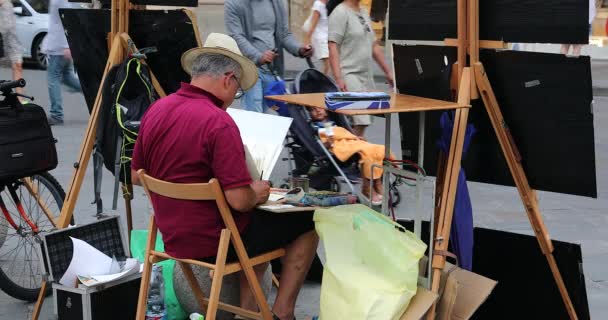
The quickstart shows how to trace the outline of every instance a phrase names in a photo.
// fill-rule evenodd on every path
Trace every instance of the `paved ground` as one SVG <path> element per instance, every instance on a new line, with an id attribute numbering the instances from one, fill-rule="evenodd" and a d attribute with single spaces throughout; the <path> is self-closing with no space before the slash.
<path id="1" fill-rule="evenodd" d="M 594 199 L 544 192 L 539 192 L 541 209 L 552 238 L 582 244 L 587 291 L 592 316 L 596 319 L 604 318 L 608 311 L 608 268 L 608 232 L 604 229 L 608 222 L 608 138 L 608 99 L 605 95 L 608 89 L 608 61 L 594 61 L 592 65 L 595 97 L 595 120 L 597 165 L 598 199 Z M 519 199 L 516 189 L 470 182 L 470 190 L 473 201 L 476 225 L 486 227 L 528 234 L 532 232 Z M 52 172 L 66 189 L 73 171 L 72 165 L 76 160 L 89 115 L 81 95 L 65 94 L 66 126 L 53 128 L 58 144 L 60 162 L 58 168 Z M 93 198 L 92 185 L 92 171 L 89 167 L 75 212 L 76 222 L 81 223 L 94 221 L 95 208 L 90 204 Z M 27 93 L 36 96 L 36 102 L 48 109 L 49 104 L 45 72 L 29 69 L 24 72 L 28 83 Z M 33 305 L 18 301 L 0 292 L 0 319 L 27 319 Z M 206 6 L 199 9 L 199 26 L 204 36 L 211 31 L 222 31 L 223 24 L 220 6 Z M 299 300 L 297 317 L 318 313 L 319 285 L 307 285 Z M 135 228 L 145 228 L 148 216 L 148 208 L 141 189 L 136 189 L 133 203 Z M 383 143 L 384 121 L 375 121 L 368 134 L 370 141 Z M 103 194 L 105 207 L 109 213 L 124 214 L 124 205 L 120 201 L 118 211 L 111 211 L 111 195 L 109 191 Z M 277 181 L 286 176 L 286 166 L 280 163 L 273 173 L 273 180 Z M 53 319 L 52 300 L 48 298 L 41 319 Z M 413 211 L 406 201 L 398 210 L 398 216 L 407 217 Z M 304 62 L 291 58 L 287 64 L 294 70 L 304 69 Z M 112 191 L 112 176 L 105 171 L 103 189 Z M 400 154 L 399 136 L 394 134 L 392 147 L 396 154 Z M 0 79 L 10 78 L 9 69 L 0 69 Z M 393 124 L 393 132 L 399 132 L 396 120 Z"/>

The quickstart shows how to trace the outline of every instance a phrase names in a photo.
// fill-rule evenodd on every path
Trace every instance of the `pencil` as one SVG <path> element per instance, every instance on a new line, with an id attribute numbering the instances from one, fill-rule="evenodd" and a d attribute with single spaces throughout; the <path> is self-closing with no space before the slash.
<path id="1" fill-rule="evenodd" d="M 263 172 L 265 171 L 262 170 L 260 175 L 260 179 L 258 180 L 262 181 L 263 176 Z"/>

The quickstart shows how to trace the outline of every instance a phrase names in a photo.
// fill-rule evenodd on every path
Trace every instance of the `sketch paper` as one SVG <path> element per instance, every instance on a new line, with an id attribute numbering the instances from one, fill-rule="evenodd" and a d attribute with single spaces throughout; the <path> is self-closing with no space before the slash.
<path id="1" fill-rule="evenodd" d="M 59 281 L 60 284 L 71 287 L 74 287 L 78 278 L 78 275 L 85 275 L 104 274 L 109 272 L 112 263 L 112 259 L 86 242 L 75 238 L 70 237 L 73 244 L 73 254 L 72 259 L 65 273 Z"/>
<path id="2" fill-rule="evenodd" d="M 270 176 L 283 149 L 284 140 L 292 122 L 292 118 L 278 116 L 231 108 L 227 110 L 237 125 L 239 129 L 243 143 L 248 154 L 248 167 L 255 167 L 256 170 L 249 169 L 253 179 L 256 180 L 260 178 L 260 174 L 262 174 L 262 180 L 269 180 Z"/>
<path id="3" fill-rule="evenodd" d="M 87 286 L 94 286 L 118 280 L 139 272 L 140 268 L 140 264 L 138 260 L 132 258 L 128 258 L 125 263 L 125 264 L 118 273 L 110 274 L 97 275 L 87 276 L 79 275 L 78 278 L 83 285 Z"/>

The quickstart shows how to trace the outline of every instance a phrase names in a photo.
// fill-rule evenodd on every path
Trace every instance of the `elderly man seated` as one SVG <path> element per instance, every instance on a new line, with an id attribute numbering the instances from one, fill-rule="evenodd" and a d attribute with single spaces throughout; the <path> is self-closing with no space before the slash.
<path id="1" fill-rule="evenodd" d="M 193 77 L 190 84 L 183 83 L 177 92 L 159 100 L 151 106 L 143 118 L 132 161 L 132 176 L 135 184 L 139 184 L 136 171 L 143 168 L 155 178 L 176 183 L 195 183 L 208 182 L 212 177 L 219 180 L 249 255 L 254 256 L 278 248 L 285 248 L 286 254 L 282 259 L 281 285 L 272 309 L 276 319 L 287 320 L 294 319 L 295 302 L 316 251 L 318 240 L 311 214 L 285 215 L 265 213 L 255 210 L 256 205 L 266 202 L 269 196 L 269 184 L 265 181 L 253 181 L 247 169 L 244 148 L 237 126 L 226 110 L 237 96 L 254 85 L 258 77 L 255 65 L 241 54 L 236 43 L 231 37 L 221 34 L 210 34 L 204 47 L 190 50 L 182 58 L 182 66 Z M 224 225 L 215 202 L 178 200 L 152 195 L 151 201 L 154 208 L 157 225 L 162 234 L 166 252 L 175 257 L 213 261 L 217 251 L 220 235 Z M 245 276 L 240 274 L 241 306 L 253 310 L 257 307 Z M 260 280 L 269 264 L 254 267 Z M 232 249 L 227 259 L 234 261 L 238 258 Z"/>

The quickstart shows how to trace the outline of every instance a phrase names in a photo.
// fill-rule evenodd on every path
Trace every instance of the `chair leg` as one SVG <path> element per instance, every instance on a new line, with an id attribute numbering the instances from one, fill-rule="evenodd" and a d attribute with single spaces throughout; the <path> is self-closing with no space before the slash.
<path id="1" fill-rule="evenodd" d="M 253 294 L 259 309 L 261 315 L 264 320 L 272 320 L 273 316 L 256 274 L 244 247 L 241 241 L 241 245 L 233 243 L 239 257 L 239 261 L 242 267 L 249 284 L 249 287 Z"/>
<path id="2" fill-rule="evenodd" d="M 196 298 L 200 304 L 201 310 L 206 310 L 206 305 L 204 301 L 205 297 L 203 292 L 194 274 L 190 265 L 183 262 L 179 262 L 179 264 L 182 269 L 191 289 L 194 293 Z"/>
<path id="3" fill-rule="evenodd" d="M 227 229 L 222 229 L 220 239 L 218 247 L 218 253 L 216 259 L 216 268 L 214 272 L 209 298 L 209 303 L 207 308 L 206 317 L 207 320 L 215 320 L 216 315 L 218 307 L 220 292 L 221 290 L 228 249 L 230 242 L 230 231 Z"/>
<path id="4" fill-rule="evenodd" d="M 148 237 L 144 259 L 144 266 L 141 281 L 137 307 L 136 320 L 145 320 L 145 316 L 147 304 L 147 298 L 149 287 L 152 268 L 152 264 L 150 261 L 151 256 L 150 253 L 154 249 L 156 241 L 157 232 L 157 228 L 153 215 L 150 221 L 148 232 Z"/>

